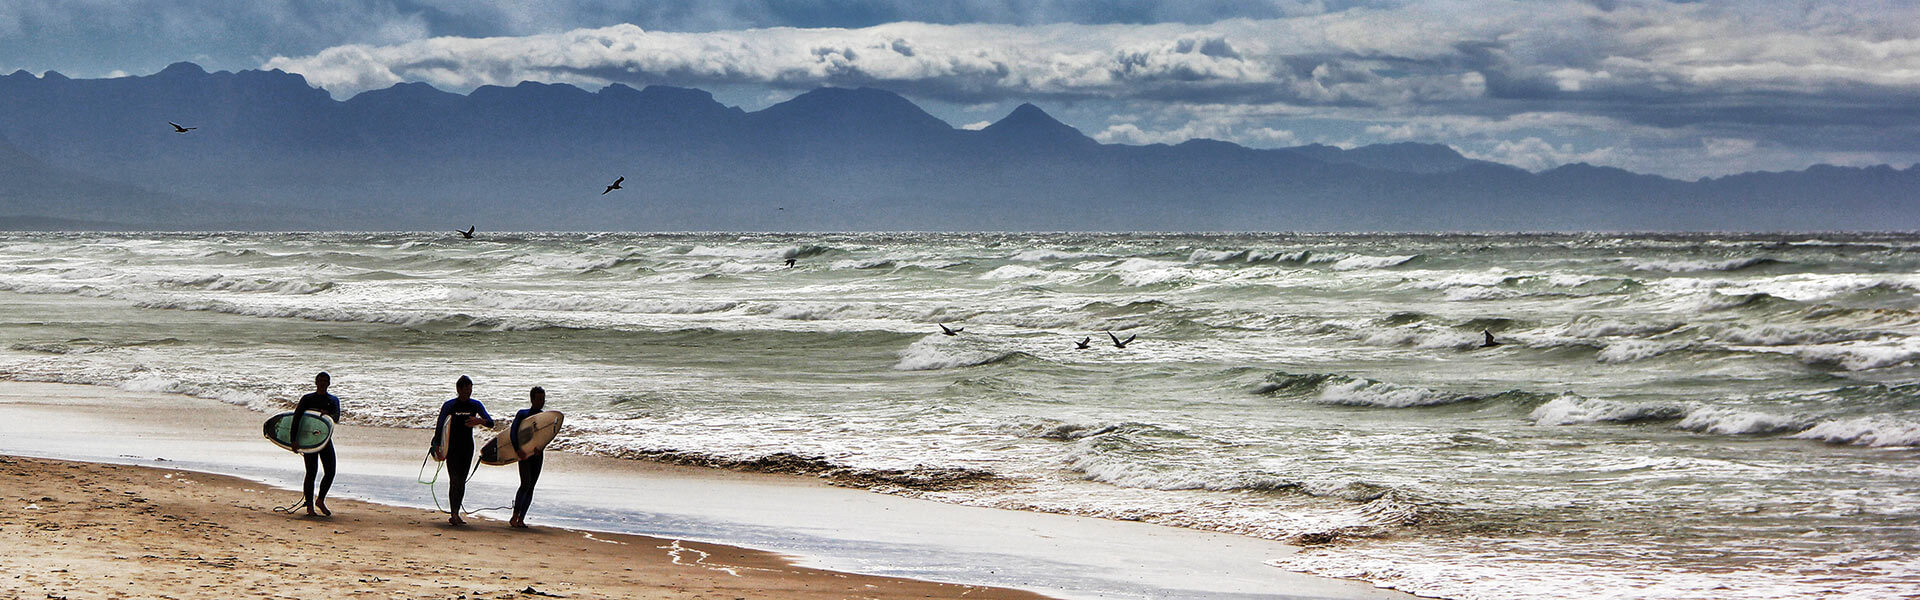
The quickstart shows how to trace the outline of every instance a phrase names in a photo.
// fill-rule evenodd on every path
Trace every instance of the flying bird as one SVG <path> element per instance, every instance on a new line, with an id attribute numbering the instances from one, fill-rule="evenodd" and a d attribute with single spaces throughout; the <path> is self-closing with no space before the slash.
<path id="1" fill-rule="evenodd" d="M 461 234 L 464 239 L 473 239 L 477 226 L 472 226 L 467 230 L 463 231 L 455 230 L 455 232 Z"/>
<path id="2" fill-rule="evenodd" d="M 176 123 L 169 121 L 168 124 L 171 125 L 176 133 L 184 134 L 192 130 L 199 129 L 196 127 L 184 127 Z"/>
<path id="3" fill-rule="evenodd" d="M 1483 330 L 1484 340 L 1482 344 L 1478 347 L 1485 348 L 1489 348 L 1501 345 L 1501 342 L 1496 341 L 1492 333 L 1488 330 Z"/>
<path id="4" fill-rule="evenodd" d="M 1124 341 L 1119 339 L 1115 335 L 1110 332 L 1107 332 L 1115 347 L 1123 349 L 1127 347 L 1127 345 L 1133 342 L 1138 334 L 1132 335 Z"/>
<path id="5" fill-rule="evenodd" d="M 785 259 L 785 268 L 793 268 L 796 263 L 796 259 L 790 258 Z"/>
<path id="6" fill-rule="evenodd" d="M 603 193 L 605 195 L 615 190 L 622 189 L 621 184 L 624 180 L 624 176 L 620 176 L 611 184 L 607 186 Z"/>
<path id="7" fill-rule="evenodd" d="M 1075 343 L 1075 349 L 1089 349 L 1091 337 L 1086 337 L 1081 340 L 1076 342 Z"/>
<path id="8" fill-rule="evenodd" d="M 940 327 L 944 335 L 950 336 L 954 336 L 964 331 L 964 327 L 956 329 L 951 329 L 943 324 L 939 324 Z"/>

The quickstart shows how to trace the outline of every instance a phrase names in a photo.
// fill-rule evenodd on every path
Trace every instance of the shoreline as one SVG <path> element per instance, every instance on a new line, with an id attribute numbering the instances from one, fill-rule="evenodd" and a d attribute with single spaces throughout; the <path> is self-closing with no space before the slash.
<path id="1" fill-rule="evenodd" d="M 73 594 L 168 598 L 216 595 L 338 597 L 344 593 L 390 597 L 523 597 L 743 598 L 773 591 L 786 598 L 876 598 L 971 597 L 1012 600 L 1039 600 L 1047 597 L 1025 591 L 836 572 L 797 566 L 775 553 L 681 540 L 546 527 L 516 531 L 495 520 L 478 518 L 463 528 L 434 523 L 437 514 L 341 498 L 332 501 L 333 517 L 312 517 L 273 511 L 277 489 L 241 478 L 168 468 L 0 456 L 0 540 L 15 551 L 0 554 L 0 571 L 16 574 L 0 584 L 9 597 L 60 598 Z"/>
<path id="2" fill-rule="evenodd" d="M 724 545 L 788 558 L 793 566 L 986 588 L 1026 590 L 1059 598 L 1170 597 L 1219 598 L 1276 597 L 1404 600 L 1415 597 L 1362 583 L 1295 573 L 1264 564 L 1298 549 L 1278 542 L 1162 526 L 1041 513 L 961 506 L 832 486 L 816 478 L 676 465 L 573 454 L 552 451 L 529 520 L 534 526 Z M 182 470 L 239 477 L 298 501 L 299 461 L 256 436 L 261 413 L 213 400 L 104 387 L 0 380 L 0 454 Z M 330 498 L 362 500 L 397 510 L 431 509 L 418 484 L 421 430 L 345 425 L 339 430 L 341 474 Z M 518 480 L 512 469 L 482 468 L 469 488 L 469 507 L 501 504 Z M 110 443 L 115 436 L 132 436 L 134 444 Z"/>

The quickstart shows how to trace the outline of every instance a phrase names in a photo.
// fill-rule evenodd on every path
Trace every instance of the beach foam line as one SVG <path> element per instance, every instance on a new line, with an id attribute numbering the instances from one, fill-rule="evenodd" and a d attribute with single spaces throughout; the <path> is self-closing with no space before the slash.
<path id="1" fill-rule="evenodd" d="M 558 526 L 601 535 L 622 534 L 759 549 L 794 557 L 805 567 L 969 585 L 1030 590 L 1061 598 L 1242 598 L 1251 596 L 1410 600 L 1414 597 L 1360 583 L 1289 572 L 1264 563 L 1299 549 L 1280 542 L 1148 524 L 957 505 L 829 486 L 815 478 L 737 472 L 550 452 L 529 521 L 537 526 Z M 168 467 L 242 477 L 280 488 L 279 505 L 298 499 L 300 460 L 256 437 L 262 414 L 212 400 L 94 386 L 0 381 L 0 453 L 107 463 L 153 465 L 160 457 Z M 345 425 L 335 434 L 341 472 L 332 495 L 412 508 L 431 508 L 430 499 L 415 479 L 428 431 Z M 468 488 L 470 506 L 503 505 L 518 485 L 515 469 L 482 467 Z"/>

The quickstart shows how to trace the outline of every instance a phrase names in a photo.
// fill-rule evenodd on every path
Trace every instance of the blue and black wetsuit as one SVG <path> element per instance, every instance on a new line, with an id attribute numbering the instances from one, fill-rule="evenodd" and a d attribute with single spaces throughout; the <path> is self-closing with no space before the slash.
<path id="1" fill-rule="evenodd" d="M 479 416 L 488 428 L 494 425 L 494 421 L 478 400 L 455 398 L 444 403 L 437 419 L 437 431 L 448 440 L 445 459 L 450 479 L 449 496 L 452 514 L 458 516 L 464 493 L 464 489 L 474 457 L 473 429 L 465 424 L 466 417 Z"/>
<path id="2" fill-rule="evenodd" d="M 318 496 L 322 505 L 336 474 L 336 459 L 334 446 L 331 442 L 320 450 L 302 455 L 305 466 L 305 476 L 303 492 L 307 506 L 315 506 L 315 478 L 320 466 L 324 466 L 325 475 L 320 480 Z M 338 398 L 330 393 L 314 392 L 301 397 L 296 405 L 295 410 L 326 415 L 337 422 L 340 417 L 340 404 Z"/>
<path id="3" fill-rule="evenodd" d="M 521 459 L 518 463 L 521 483 L 515 498 L 513 514 L 516 519 L 523 518 L 530 505 L 533 492 L 541 471 L 544 453 L 538 453 Z M 529 408 L 518 411 L 509 430 L 509 438 L 517 452 L 523 453 L 523 442 L 519 437 L 519 427 L 522 421 L 542 411 Z"/>

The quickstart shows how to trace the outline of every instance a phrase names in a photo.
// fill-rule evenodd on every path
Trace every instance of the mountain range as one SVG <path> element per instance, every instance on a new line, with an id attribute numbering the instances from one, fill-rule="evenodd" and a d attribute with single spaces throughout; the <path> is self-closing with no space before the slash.
<path id="1" fill-rule="evenodd" d="M 1920 226 L 1920 167 L 1816 167 L 1685 181 L 1578 163 L 1538 173 L 1465 157 L 1446 145 L 1405 143 L 1343 148 L 1321 145 L 1258 150 L 1215 140 L 1138 146 L 1100 143 L 1027 103 L 979 131 L 953 127 L 898 94 L 876 89 L 820 88 L 757 112 L 726 106 L 702 90 L 655 85 L 638 90 L 618 83 L 593 92 L 569 85 L 527 82 L 511 87 L 485 86 L 463 95 L 408 82 L 339 101 L 296 74 L 273 71 L 210 72 L 181 62 L 149 76 L 73 80 L 57 73 L 0 75 L 0 229 L 405 229 L 713 231 L 930 230 L 1432 231 L 1437 230 L 1909 230 Z M 604 185 L 624 175 L 624 189 L 602 196 Z M 197 128 L 176 134 L 168 121 Z"/>

